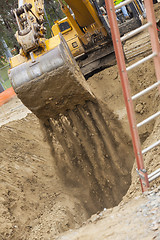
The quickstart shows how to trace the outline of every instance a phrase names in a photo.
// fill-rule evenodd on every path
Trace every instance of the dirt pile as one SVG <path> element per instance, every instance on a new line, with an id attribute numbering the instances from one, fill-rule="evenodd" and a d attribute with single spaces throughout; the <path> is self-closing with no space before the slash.
<path id="1" fill-rule="evenodd" d="M 55 240 L 88 240 L 92 239 L 101 240 L 111 240 L 128 239 L 135 240 L 139 239 L 143 240 L 160 239 L 160 224 L 159 220 L 160 214 L 160 178 L 156 179 L 155 181 L 150 184 L 152 191 L 141 194 L 141 189 L 137 175 L 136 170 L 136 164 L 134 164 L 132 175 L 132 182 L 131 186 L 128 191 L 123 200 L 117 207 L 109 209 L 104 208 L 104 210 L 94 215 L 84 223 L 83 223 L 81 227 L 76 229 L 71 229 L 66 233 L 61 234 Z M 159 168 L 160 168 L 160 146 L 153 149 L 144 156 L 145 164 L 148 173 L 150 173 Z M 158 119 L 152 132 L 146 140 L 143 145 L 143 148 L 155 142 L 159 139 L 160 133 L 160 119 Z"/>
<path id="2" fill-rule="evenodd" d="M 1 186 L 0 197 L 0 208 L 1 214 L 0 221 L 1 225 L 0 232 L 0 238 L 5 239 L 36 239 L 37 231 L 43 239 L 49 236 L 55 236 L 69 229 L 78 226 L 90 216 L 105 206 L 110 207 L 117 205 L 121 200 L 128 188 L 131 180 L 130 172 L 133 164 L 133 157 L 131 153 L 130 142 L 125 134 L 120 133 L 121 125 L 109 110 L 105 110 L 107 119 L 104 118 L 99 108 L 88 102 L 85 111 L 79 108 L 79 112 L 72 112 L 57 122 L 52 122 L 54 127 L 50 130 L 47 126 L 47 138 L 44 139 L 38 120 L 32 114 L 24 119 L 12 122 L 1 127 L 0 136 L 1 140 L 0 153 L 0 178 Z M 114 131 L 111 133 L 105 122 L 107 121 Z M 52 156 L 48 145 L 46 140 L 49 140 L 52 148 Z M 112 139 L 107 142 L 106 136 Z M 127 150 L 125 141 L 129 143 Z M 115 154 L 119 151 L 119 157 Z M 132 161 L 128 162 L 129 156 Z M 85 114 L 85 121 L 82 119 Z M 97 118 L 96 122 L 92 121 Z M 74 127 L 70 126 L 74 123 Z"/>
<path id="3" fill-rule="evenodd" d="M 144 240 L 154 240 L 152 239 L 160 240 L 160 234 L 159 230 L 160 226 L 159 222 L 160 212 L 160 187 L 152 191 L 145 194 L 145 196 L 138 196 L 130 200 L 129 202 L 120 204 L 116 207 L 111 209 L 105 209 L 101 212 L 94 215 L 85 223 L 78 229 L 71 229 L 67 233 L 63 234 L 56 238 L 56 240 L 90 240 L 94 239 L 99 240 L 121 240 L 126 239 L 135 240 L 139 239 Z"/>
<path id="4" fill-rule="evenodd" d="M 129 130 L 127 116 L 123 97 L 121 85 L 120 80 L 118 73 L 117 66 L 113 66 L 113 67 L 106 69 L 100 73 L 96 74 L 88 80 L 90 86 L 94 94 L 99 97 L 102 101 L 106 102 L 111 111 L 117 115 L 127 133 L 129 134 Z M 131 91 L 132 95 L 137 93 L 148 87 L 157 81 L 156 79 L 153 62 L 152 60 L 143 64 L 129 72 L 129 80 L 131 87 Z M 152 91 L 140 98 L 134 102 L 137 122 L 138 123 L 156 112 L 159 106 L 159 96 L 158 89 Z M 149 136 L 153 129 L 155 121 L 153 121 L 142 127 L 139 130 L 140 135 L 142 142 Z"/>
<path id="5" fill-rule="evenodd" d="M 155 147 L 151 150 L 148 152 L 144 154 L 144 160 L 146 169 L 148 173 L 149 174 L 156 170 L 160 168 L 160 146 L 156 146 L 158 147 Z M 132 182 L 131 186 L 128 191 L 128 192 L 124 198 L 124 201 L 129 201 L 127 200 L 133 198 L 133 196 L 138 196 L 141 191 L 141 186 L 140 188 L 138 177 L 137 179 L 136 164 L 134 164 L 132 172 Z M 160 119 L 157 119 L 156 121 L 152 132 L 146 140 L 143 145 L 143 148 L 145 148 L 153 144 L 158 141 L 159 141 L 160 137 Z M 151 183 L 150 182 L 150 186 L 159 186 L 160 184 L 160 178 L 158 178 Z"/>
<path id="6" fill-rule="evenodd" d="M 78 107 L 73 111 L 69 111 L 66 115 L 57 120 L 50 119 L 48 125 L 43 123 L 43 129 L 50 144 L 52 152 L 52 157 L 49 151 L 49 146 L 43 143 L 43 136 L 36 118 L 31 115 L 25 119 L 2 126 L 0 134 L 2 139 L 1 146 L 1 179 L 2 185 L 1 189 L 2 199 L 2 214 L 1 223 L 3 223 L 0 234 L 7 239 L 13 238 L 26 239 L 26 231 L 30 231 L 37 222 L 33 220 L 35 216 L 39 218 L 42 210 L 52 209 L 52 215 L 55 219 L 54 223 L 49 225 L 49 233 L 55 235 L 79 224 L 96 212 L 104 207 L 113 207 L 119 203 L 129 187 L 131 180 L 130 172 L 133 164 L 133 155 L 129 138 L 124 134 L 120 123 L 112 113 L 104 105 L 103 110 L 98 104 L 88 102 L 84 108 Z M 3 219 L 7 216 L 8 223 Z M 43 231 L 43 224 L 39 229 Z M 51 195 L 49 192 L 55 192 Z M 80 211 L 81 215 L 76 213 Z M 70 220 L 74 217 L 74 221 Z M 12 141 L 10 145 L 10 138 Z"/>
<path id="7" fill-rule="evenodd" d="M 108 158 L 104 156 L 104 136 L 109 134 L 108 125 L 113 130 L 110 136 L 118 140 L 121 149 L 124 143 L 124 138 L 129 151 L 130 145 L 127 135 L 121 132 L 121 123 L 127 134 L 129 132 L 124 104 L 117 72 L 115 71 L 116 67 L 112 67 L 97 74 L 88 81 L 93 91 L 102 101 L 106 101 L 111 110 L 103 108 L 103 111 L 96 107 L 86 106 L 83 112 L 79 108 L 66 116 L 61 118 L 59 122 L 53 122 L 53 126 L 58 124 L 58 132 L 55 139 L 55 128 L 49 129 L 45 126 L 45 132 L 49 133 L 44 138 L 38 120 L 31 114 L 27 118 L 17 121 L 15 121 L 1 127 L 0 132 L 1 144 L 0 149 L 0 167 L 1 175 L 0 180 L 1 184 L 0 199 L 1 222 L 0 235 L 2 239 L 54 239 L 60 233 L 68 229 L 77 227 L 91 215 L 102 208 L 111 207 L 112 201 L 114 205 L 119 203 L 129 186 L 131 174 L 128 170 L 132 168 L 133 162 L 127 159 L 117 164 L 127 163 L 127 169 L 119 177 L 124 174 L 125 179 L 122 177 L 120 184 L 127 182 L 125 188 L 116 189 L 116 183 L 119 187 L 115 174 L 120 173 L 115 162 L 110 162 Z M 148 76 L 148 84 L 152 83 L 155 79 L 152 67 L 148 64 L 134 72 L 132 83 L 134 91 L 139 91 L 146 83 L 142 74 Z M 151 172 L 159 167 L 159 147 L 146 154 L 145 158 L 147 170 Z M 142 130 L 143 141 L 147 137 L 145 142 L 145 146 L 155 141 L 159 136 L 159 124 L 158 119 L 152 134 L 150 134 L 153 125 Z M 146 96 L 145 102 L 149 109 L 147 107 L 142 111 L 137 113 L 137 117 L 140 121 L 147 116 L 149 110 L 156 110 L 158 95 L 151 93 L 154 99 L 152 102 L 150 96 Z M 126 202 L 136 194 L 140 192 L 140 185 L 134 168 L 133 175 L 133 183 L 124 201 Z M 98 129 L 91 115 L 96 116 L 97 114 L 101 116 L 98 121 Z M 97 143 L 97 136 L 99 127 L 103 128 L 101 136 L 99 136 L 100 141 Z M 106 191 L 107 184 L 103 185 L 106 176 L 110 182 Z M 72 149 L 69 141 L 72 137 L 74 140 L 74 147 Z M 15 117 L 7 112 L 8 121 Z M 95 134 L 91 136 L 90 128 L 95 129 Z M 104 193 L 96 187 L 104 186 Z M 52 147 L 52 154 L 50 151 L 50 147 L 47 143 L 48 139 Z M 107 165 L 104 164 L 103 157 L 107 160 Z M 101 156 L 97 162 L 97 153 Z M 63 143 L 67 156 L 62 148 Z M 84 124 L 83 116 L 87 116 Z M 109 198 L 104 198 L 105 192 Z M 11 104 L 17 101 L 16 97 Z M 15 111 L 19 112 L 18 105 Z M 69 140 L 66 145 L 66 136 Z M 83 166 L 83 171 L 78 167 Z M 77 152 L 77 144 L 80 151 Z M 159 179 L 155 183 L 159 184 Z M 83 162 L 84 157 L 87 161 Z M 111 79 L 109 82 L 105 79 Z M 100 166 L 102 170 L 99 171 Z"/>
<path id="8" fill-rule="evenodd" d="M 31 113 L 22 103 L 17 97 L 13 97 L 10 101 L 1 106 L 0 111 L 0 126 L 1 126 L 11 121 L 13 121 L 21 119 L 26 117 L 28 113 Z"/>
<path id="9" fill-rule="evenodd" d="M 79 200 L 74 198 L 71 193 L 69 194 L 57 176 L 48 144 L 44 141 L 42 132 L 36 117 L 31 115 L 26 118 L 21 120 L 12 122 L 7 125 L 1 127 L 0 132 L 0 137 L 1 141 L 0 148 L 0 214 L 0 239 L 10 240 L 13 239 L 29 239 L 28 234 L 34 226 L 38 225 L 41 217 L 45 212 L 52 211 L 54 220 L 50 222 L 49 229 L 52 228 L 51 232 L 55 235 L 66 230 L 70 227 L 74 227 L 81 223 L 88 217 Z M 82 214 L 79 215 L 79 210 Z"/>
<path id="10" fill-rule="evenodd" d="M 110 207 L 118 204 L 121 200 L 127 190 L 130 183 L 130 171 L 132 167 L 134 158 L 133 155 L 130 141 L 124 132 L 120 123 L 112 112 L 107 109 L 107 104 L 87 102 L 84 107 L 78 106 L 73 110 L 68 111 L 65 115 L 61 116 L 58 120 L 51 119 L 43 125 L 52 150 L 53 156 L 58 174 L 66 187 L 69 188 L 73 195 L 79 199 L 89 215 L 93 214 L 96 210 L 102 210 L 104 206 Z"/>
<path id="11" fill-rule="evenodd" d="M 115 239 L 129 238 L 126 232 L 129 228 L 130 235 L 129 239 L 138 239 L 137 234 L 145 229 L 149 239 L 158 239 L 158 205 L 159 190 L 145 199 L 141 197 L 135 199 L 126 205 L 127 201 L 140 193 L 140 185 L 135 170 L 135 165 L 131 174 L 134 159 L 129 136 L 129 130 L 117 67 L 114 66 L 95 75 L 87 81 L 98 100 L 95 104 L 88 101 L 84 107 L 79 106 L 56 120 L 52 119 L 40 125 L 36 117 L 32 114 L 21 120 L 8 123 L 0 128 L 0 137 L 1 141 L 0 148 L 0 240 L 34 240 L 57 239 L 59 234 L 70 229 L 77 228 L 93 214 L 104 209 L 102 213 L 94 215 L 87 221 L 82 229 L 63 234 L 59 239 Z M 145 63 L 129 74 L 133 95 L 154 83 L 156 80 L 152 61 Z M 156 112 L 159 108 L 159 99 L 158 92 L 154 90 L 135 103 L 136 117 L 139 122 Z M 141 140 L 144 148 L 159 139 L 160 133 L 160 120 L 155 120 L 140 129 Z M 149 173 L 160 167 L 159 147 L 157 147 L 145 155 L 145 165 Z M 9 102 L 1 113 L 1 124 L 4 124 L 5 111 L 7 111 L 7 121 L 14 120 Z M 13 112 L 25 116 L 25 107 L 22 111 L 17 107 Z M 127 190 L 128 192 L 123 201 L 118 207 L 109 210 L 105 209 L 115 206 L 121 201 Z M 14 105 L 18 99 L 14 98 L 10 103 Z M 153 184 L 160 184 L 159 178 Z M 150 231 L 150 224 L 154 229 Z M 118 226 L 115 232 L 115 224 Z M 132 177 L 132 184 L 129 189 Z"/>

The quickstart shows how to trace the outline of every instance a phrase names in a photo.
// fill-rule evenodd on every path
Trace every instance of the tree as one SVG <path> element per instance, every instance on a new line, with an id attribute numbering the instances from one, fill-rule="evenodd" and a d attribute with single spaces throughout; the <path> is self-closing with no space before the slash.
<path id="1" fill-rule="evenodd" d="M 64 17 L 65 17 L 62 11 L 61 10 L 60 3 L 59 5 L 58 0 L 46 0 L 45 3 L 45 8 L 49 22 L 51 26 L 54 24 L 54 21 L 62 19 Z M 48 37 L 52 36 L 50 34 L 50 28 L 48 22 L 47 24 L 47 20 L 45 16 L 45 26 L 47 29 L 47 37 Z"/>
<path id="2" fill-rule="evenodd" d="M 6 0 L 5 3 L 2 0 L 0 3 L 0 29 L 1 35 L 0 52 L 0 56 L 3 55 L 4 57 L 5 50 L 4 46 L 2 43 L 2 37 L 6 43 L 11 49 L 13 48 L 17 49 L 17 53 L 18 51 L 18 44 L 14 36 L 16 29 L 17 28 L 15 19 L 11 11 L 11 9 L 16 8 L 17 6 L 17 1 L 15 0 Z M 2 61 L 0 61 L 1 63 L 2 65 Z"/>

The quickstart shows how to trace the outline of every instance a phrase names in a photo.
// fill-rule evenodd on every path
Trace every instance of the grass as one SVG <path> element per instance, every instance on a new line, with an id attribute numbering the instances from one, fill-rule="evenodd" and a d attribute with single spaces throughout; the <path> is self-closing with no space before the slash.
<path id="1" fill-rule="evenodd" d="M 11 87 L 11 83 L 9 79 L 2 84 L 5 89 L 7 89 Z"/>
<path id="2" fill-rule="evenodd" d="M 11 87 L 11 84 L 8 76 L 8 72 L 9 66 L 5 66 L 7 67 L 0 68 L 0 80 L 4 88 L 6 89 Z"/>

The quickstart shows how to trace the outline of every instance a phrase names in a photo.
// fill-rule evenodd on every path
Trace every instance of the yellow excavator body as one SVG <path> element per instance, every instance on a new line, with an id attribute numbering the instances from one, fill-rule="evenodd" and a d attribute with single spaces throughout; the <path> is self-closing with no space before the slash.
<path id="1" fill-rule="evenodd" d="M 54 25 L 52 27 L 52 31 L 55 37 L 51 38 L 53 39 L 50 41 L 54 41 L 55 38 L 58 35 L 61 33 L 63 36 L 68 45 L 69 48 L 73 56 L 75 57 L 85 52 L 84 48 L 78 36 L 76 31 L 67 17 L 59 21 L 56 21 Z M 48 42 L 45 43 L 48 44 Z M 52 46 L 53 45 L 49 46 L 52 47 Z M 51 40 L 46 40 L 49 41 Z"/>
<path id="2" fill-rule="evenodd" d="M 19 0 L 19 7 L 14 12 L 18 26 L 18 30 L 15 35 L 21 47 L 20 53 L 10 59 L 11 68 L 9 74 L 11 81 L 13 87 L 18 96 L 27 107 L 40 118 L 45 120 L 51 117 L 58 118 L 58 116 L 68 109 L 72 109 L 75 105 L 82 104 L 86 101 L 90 100 L 94 101 L 94 97 L 89 88 L 82 73 L 88 73 L 102 66 L 100 64 L 105 59 L 104 63 L 106 64 L 106 56 L 113 52 L 113 48 L 107 23 L 100 12 L 96 1 L 82 0 L 65 0 L 65 3 L 59 0 L 62 10 L 67 17 L 57 22 L 52 26 L 53 36 L 49 39 L 45 39 L 45 28 L 43 24 L 44 18 L 44 0 Z M 78 58 L 79 67 L 74 58 Z"/>

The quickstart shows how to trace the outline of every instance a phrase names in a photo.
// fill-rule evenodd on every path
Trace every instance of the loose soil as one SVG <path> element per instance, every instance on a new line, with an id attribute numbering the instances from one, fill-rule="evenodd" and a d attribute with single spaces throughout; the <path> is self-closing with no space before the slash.
<path id="1" fill-rule="evenodd" d="M 51 119 L 48 123 L 40 121 L 25 108 L 23 104 L 15 97 L 11 101 L 0 108 L 1 119 L 0 136 L 1 141 L 0 150 L 0 239 L 8 240 L 59 239 L 103 239 L 160 239 L 158 231 L 159 227 L 159 188 L 155 188 L 160 184 L 159 178 L 150 185 L 155 189 L 144 196 L 140 195 L 141 190 L 136 172 L 127 119 L 117 67 L 113 66 L 98 73 L 88 79 L 88 83 L 97 100 L 95 103 L 88 102 L 82 107 L 80 106 L 67 112 L 57 120 Z M 148 61 L 129 74 L 132 94 L 136 93 L 156 82 L 154 70 L 152 61 Z M 159 98 L 158 91 L 154 90 L 135 103 L 136 117 L 138 123 L 159 110 Z M 139 129 L 143 149 L 158 140 L 160 135 L 160 118 Z M 144 156 L 146 169 L 150 173 L 160 167 L 160 148 L 156 147 Z"/>

